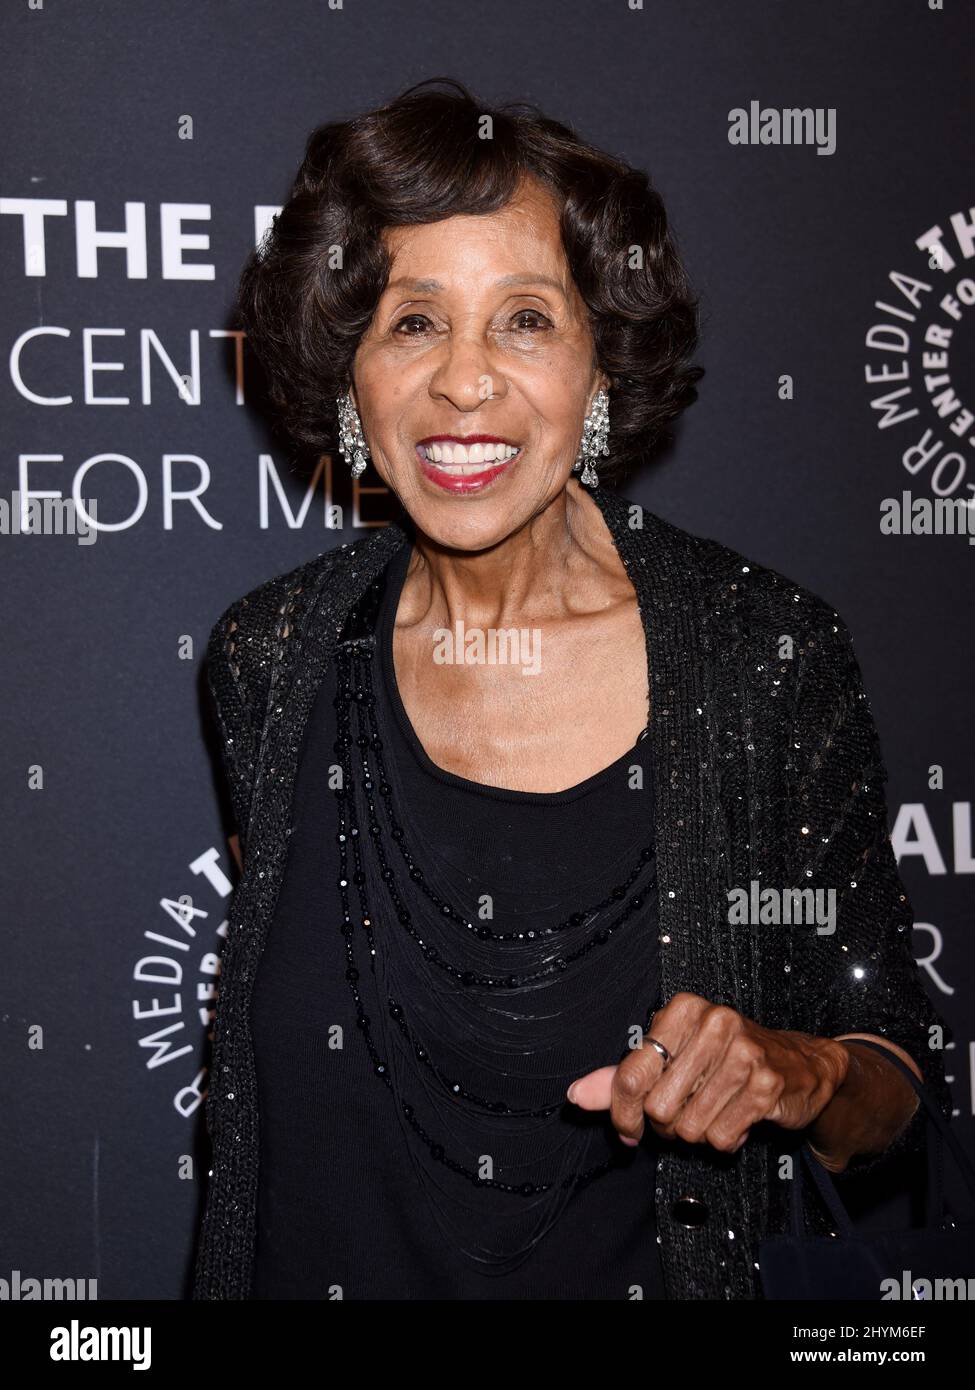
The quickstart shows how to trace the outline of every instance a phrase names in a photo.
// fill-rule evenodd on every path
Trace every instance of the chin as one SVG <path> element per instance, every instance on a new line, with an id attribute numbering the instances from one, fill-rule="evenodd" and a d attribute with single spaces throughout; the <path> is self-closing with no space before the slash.
<path id="1" fill-rule="evenodd" d="M 399 496 L 416 527 L 432 541 L 446 548 L 473 553 L 486 550 L 503 542 L 545 509 L 565 491 L 566 479 L 553 479 L 547 488 L 490 488 L 480 493 L 431 495 L 428 488 L 413 484 Z"/>
<path id="2" fill-rule="evenodd" d="M 473 553 L 488 549 L 502 542 L 518 528 L 519 522 L 511 507 L 482 497 L 475 505 L 471 499 L 440 501 L 424 497 L 416 506 L 410 506 L 408 510 L 417 528 L 431 541 L 446 548 Z"/>

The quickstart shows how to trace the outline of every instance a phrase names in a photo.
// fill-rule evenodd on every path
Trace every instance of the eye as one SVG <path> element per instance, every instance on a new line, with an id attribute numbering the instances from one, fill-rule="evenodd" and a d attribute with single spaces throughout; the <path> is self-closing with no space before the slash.
<path id="1" fill-rule="evenodd" d="M 551 321 L 539 311 L 532 309 L 523 309 L 516 312 L 513 320 L 517 327 L 532 332 L 539 332 L 552 327 Z M 539 321 L 535 323 L 522 324 L 518 321 L 527 318 Z"/>
<path id="2" fill-rule="evenodd" d="M 403 329 L 403 325 L 429 325 L 430 321 L 426 316 L 417 313 L 405 316 L 394 325 L 394 332 L 398 333 Z M 403 332 L 402 336 L 421 336 L 423 335 L 410 329 Z"/>

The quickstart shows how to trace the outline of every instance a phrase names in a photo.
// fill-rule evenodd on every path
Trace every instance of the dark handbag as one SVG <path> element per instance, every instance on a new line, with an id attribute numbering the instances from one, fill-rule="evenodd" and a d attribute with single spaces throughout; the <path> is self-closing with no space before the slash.
<path id="1" fill-rule="evenodd" d="M 935 1135 L 928 1124 L 926 1225 L 921 1228 L 858 1235 L 828 1170 L 815 1157 L 804 1143 L 791 1187 L 791 1234 L 770 1236 L 759 1242 L 759 1274 L 765 1299 L 779 1300 L 881 1301 L 885 1299 L 968 1299 L 975 1295 L 975 1218 L 958 1221 L 944 1217 L 944 1143 L 948 1145 L 975 1199 L 975 1171 L 930 1093 L 907 1065 L 883 1045 L 856 1039 L 861 1045 L 873 1047 L 900 1068 L 917 1092 Z M 836 1236 L 807 1235 L 803 1207 L 804 1175 L 807 1171 L 829 1212 Z"/>

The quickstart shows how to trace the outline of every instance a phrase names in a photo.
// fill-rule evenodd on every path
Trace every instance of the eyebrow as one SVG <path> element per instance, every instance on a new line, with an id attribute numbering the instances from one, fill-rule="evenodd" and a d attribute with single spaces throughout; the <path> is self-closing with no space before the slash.
<path id="1" fill-rule="evenodd" d="M 510 274 L 495 281 L 495 288 L 503 288 L 530 285 L 546 285 L 564 295 L 564 287 L 558 280 L 546 275 L 520 274 Z M 435 293 L 444 289 L 444 285 L 435 279 L 413 279 L 402 277 L 388 283 L 387 289 L 404 288 L 411 290 L 415 293 Z"/>

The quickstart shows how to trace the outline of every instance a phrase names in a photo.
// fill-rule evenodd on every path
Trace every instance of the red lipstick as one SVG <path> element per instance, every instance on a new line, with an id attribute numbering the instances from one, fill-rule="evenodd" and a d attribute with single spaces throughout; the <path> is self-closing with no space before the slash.
<path id="1" fill-rule="evenodd" d="M 443 490 L 455 494 L 469 494 L 482 491 L 508 470 L 521 457 L 521 447 L 511 440 L 489 434 L 454 435 L 450 434 L 436 434 L 417 442 L 416 451 L 423 475 Z M 451 472 L 435 463 L 424 455 L 420 446 L 437 443 L 460 444 L 467 446 L 478 443 L 485 444 L 506 444 L 518 449 L 518 453 L 498 463 L 486 463 L 474 472 L 462 473 Z"/>

